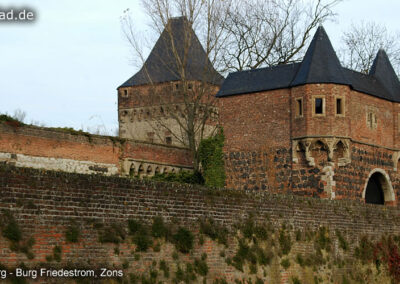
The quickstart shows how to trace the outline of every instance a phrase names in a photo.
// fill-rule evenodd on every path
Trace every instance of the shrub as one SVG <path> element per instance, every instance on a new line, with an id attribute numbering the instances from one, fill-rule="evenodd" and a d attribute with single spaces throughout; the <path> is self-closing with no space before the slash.
<path id="1" fill-rule="evenodd" d="M 169 278 L 169 267 L 168 267 L 166 262 L 163 260 L 161 260 L 159 264 L 160 271 L 161 270 L 162 270 L 164 274 L 165 279 L 166 278 Z"/>
<path id="2" fill-rule="evenodd" d="M 316 242 L 319 248 L 321 249 L 325 249 L 326 251 L 330 251 L 330 248 L 331 240 L 329 237 L 329 233 L 326 227 L 320 227 L 317 233 L 316 240 Z"/>
<path id="3" fill-rule="evenodd" d="M 200 142 L 199 148 L 198 152 L 199 160 L 202 166 L 205 185 L 211 187 L 223 187 L 225 184 L 225 178 L 226 178 L 224 166 L 224 153 L 223 155 L 224 135 L 221 127 L 218 132 L 215 136 L 204 139 Z"/>
<path id="4" fill-rule="evenodd" d="M 282 258 L 281 265 L 285 270 L 289 268 L 290 266 L 290 262 L 288 258 L 284 258 L 283 260 Z"/>
<path id="5" fill-rule="evenodd" d="M 291 278 L 292 283 L 295 284 L 301 284 L 301 282 L 298 277 L 294 276 Z"/>
<path id="6" fill-rule="evenodd" d="M 117 244 L 121 242 L 125 239 L 125 232 L 121 226 L 117 224 L 111 224 L 113 225 L 103 228 L 99 233 L 99 241 L 102 243 L 113 243 Z"/>
<path id="7" fill-rule="evenodd" d="M 22 234 L 18 224 L 17 223 L 13 216 L 10 212 L 6 211 L 7 212 L 4 212 L 5 221 L 3 225 L 2 234 L 4 237 L 13 242 L 19 242 L 22 238 Z"/>
<path id="8" fill-rule="evenodd" d="M 61 261 L 62 249 L 60 246 L 56 245 L 53 249 L 53 258 L 55 261 L 59 262 Z"/>
<path id="9" fill-rule="evenodd" d="M 74 224 L 68 227 L 65 232 L 65 237 L 67 242 L 74 243 L 78 242 L 78 240 L 80 235 L 80 231 L 78 226 Z"/>
<path id="10" fill-rule="evenodd" d="M 142 223 L 138 221 L 133 219 L 129 219 L 128 222 L 128 226 L 129 234 L 133 235 L 142 228 Z"/>
<path id="11" fill-rule="evenodd" d="M 219 244 L 224 244 L 226 247 L 228 242 L 227 238 L 228 232 L 227 228 L 226 228 L 215 223 L 213 219 L 212 218 L 208 218 L 200 221 L 200 233 L 204 234 L 211 238 L 213 240 L 217 240 Z"/>
<path id="12" fill-rule="evenodd" d="M 341 248 L 345 251 L 349 250 L 348 249 L 348 244 L 347 242 L 340 232 L 341 231 L 336 230 L 336 235 L 338 238 L 340 248 Z"/>
<path id="13" fill-rule="evenodd" d="M 144 227 L 143 227 L 138 231 L 137 231 L 133 237 L 133 242 L 135 243 L 137 252 L 138 251 L 147 251 L 147 250 L 151 244 L 151 240 L 148 232 L 146 228 Z"/>
<path id="14" fill-rule="evenodd" d="M 374 254 L 374 244 L 369 240 L 367 236 L 363 236 L 360 241 L 359 244 L 359 246 L 355 248 L 355 256 L 359 259 L 364 263 L 368 262 L 373 260 Z"/>
<path id="15" fill-rule="evenodd" d="M 165 237 L 167 232 L 167 229 L 163 221 L 162 217 L 161 217 L 158 216 L 153 219 L 153 223 L 151 228 L 152 234 L 152 236 L 158 238 Z"/>
<path id="16" fill-rule="evenodd" d="M 285 232 L 285 230 L 281 229 L 279 236 L 279 242 L 282 254 L 285 255 L 286 255 L 290 252 L 292 244 L 291 245 L 291 241 L 290 234 Z"/>
<path id="17" fill-rule="evenodd" d="M 301 254 L 297 254 L 296 257 L 296 261 L 302 268 L 305 264 L 305 262 Z"/>
<path id="18" fill-rule="evenodd" d="M 192 184 L 198 184 L 203 185 L 204 181 L 203 177 L 201 173 L 196 171 L 195 172 L 183 171 L 179 173 L 170 173 L 156 174 L 152 177 L 151 178 L 152 180 L 161 181 L 174 182 Z"/>
<path id="19" fill-rule="evenodd" d="M 194 269 L 196 273 L 202 276 L 206 276 L 208 273 L 208 271 L 209 269 L 206 261 L 206 257 L 201 256 L 203 257 L 201 259 L 197 259 L 197 257 L 194 262 Z"/>
<path id="20" fill-rule="evenodd" d="M 188 230 L 186 228 L 180 227 L 179 228 L 175 235 L 174 233 L 173 239 L 176 247 L 180 252 L 184 253 L 188 253 L 193 247 L 194 237 L 192 233 Z"/>

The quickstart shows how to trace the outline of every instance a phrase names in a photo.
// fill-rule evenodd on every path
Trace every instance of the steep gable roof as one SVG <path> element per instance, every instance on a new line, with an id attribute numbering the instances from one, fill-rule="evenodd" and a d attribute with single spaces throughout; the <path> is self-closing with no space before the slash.
<path id="1" fill-rule="evenodd" d="M 400 82 L 386 54 L 383 50 L 379 50 L 369 74 L 365 74 L 342 67 L 323 27 L 319 27 L 316 32 L 301 63 L 282 65 L 254 70 L 243 71 L 232 73 L 228 75 L 216 96 L 221 97 L 285 88 L 314 83 L 331 83 L 351 86 L 352 89 L 374 96 L 391 101 L 400 102 Z"/>
<path id="2" fill-rule="evenodd" d="M 170 18 L 167 24 L 149 55 L 140 71 L 133 76 L 120 86 L 121 87 L 142 85 L 180 80 L 181 77 L 179 60 L 183 61 L 186 58 L 185 76 L 187 80 L 193 80 L 204 81 L 218 85 L 222 82 L 223 78 L 213 67 L 196 35 L 185 17 Z M 188 55 L 184 56 L 186 50 Z"/>

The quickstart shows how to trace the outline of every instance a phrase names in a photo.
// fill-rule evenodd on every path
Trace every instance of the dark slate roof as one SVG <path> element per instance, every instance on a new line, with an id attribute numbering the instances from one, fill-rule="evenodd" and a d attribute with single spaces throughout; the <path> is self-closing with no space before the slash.
<path id="1" fill-rule="evenodd" d="M 321 25 L 316 32 L 301 63 L 301 65 L 296 76 L 292 81 L 291 86 L 303 85 L 310 83 L 327 83 L 348 84 L 348 82 L 342 73 L 342 68 L 338 58 L 324 29 Z"/>
<path id="2" fill-rule="evenodd" d="M 346 85 L 350 86 L 352 89 L 391 101 L 400 102 L 400 82 L 386 54 L 383 50 L 379 51 L 371 69 L 370 74 L 365 74 L 342 67 L 323 27 L 319 27 L 316 32 L 310 45 L 301 63 L 290 64 L 239 72 L 229 73 L 216 97 L 236 95 L 283 88 L 288 88 L 301 85 L 313 83 L 332 83 Z"/>
<path id="3" fill-rule="evenodd" d="M 185 17 L 178 17 L 169 19 L 167 26 L 161 34 L 140 71 L 139 71 L 119 87 L 125 87 L 180 80 L 181 78 L 176 58 L 172 51 L 172 41 L 180 59 L 184 59 L 185 40 L 191 39 L 187 57 L 186 74 L 186 80 L 195 80 L 204 81 L 218 85 L 222 83 L 223 78 L 213 67 L 196 35 Z M 169 27 L 171 32 L 166 28 Z M 171 39 L 171 33 L 173 41 Z"/>

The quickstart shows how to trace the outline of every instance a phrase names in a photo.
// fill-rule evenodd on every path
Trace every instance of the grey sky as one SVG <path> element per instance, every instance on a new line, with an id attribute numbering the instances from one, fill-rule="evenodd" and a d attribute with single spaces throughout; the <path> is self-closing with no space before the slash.
<path id="1" fill-rule="evenodd" d="M 132 65 L 129 47 L 122 35 L 120 25 L 120 17 L 126 8 L 130 9 L 137 23 L 143 23 L 146 17 L 140 12 L 139 0 L 120 0 L 116 1 L 90 0 L 81 1 L 63 0 L 0 1 L 0 6 L 28 6 L 34 8 L 38 14 L 37 22 L 29 24 L 0 24 L 0 54 L 1 58 L 0 85 L 0 113 L 11 113 L 18 108 L 27 112 L 27 122 L 33 120 L 42 122 L 49 126 L 62 126 L 73 127 L 77 129 L 90 127 L 92 129 L 103 124 L 109 131 L 117 126 L 117 104 L 116 87 L 136 72 L 137 68 Z M 388 27 L 392 31 L 397 31 L 400 21 L 397 14 L 400 9 L 400 1 L 396 0 L 372 1 L 348 0 L 337 6 L 337 22 L 324 24 L 335 48 L 339 48 L 340 33 L 353 22 L 373 20 Z"/>

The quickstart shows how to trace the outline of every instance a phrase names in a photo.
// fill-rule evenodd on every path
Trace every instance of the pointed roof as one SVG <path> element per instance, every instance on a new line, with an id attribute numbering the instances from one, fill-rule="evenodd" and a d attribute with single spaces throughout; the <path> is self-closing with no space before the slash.
<path id="1" fill-rule="evenodd" d="M 391 96 L 393 100 L 400 101 L 400 83 L 398 78 L 394 70 L 386 53 L 383 49 L 380 49 L 377 54 L 375 58 L 369 74 L 379 80 Z"/>
<path id="2" fill-rule="evenodd" d="M 223 78 L 214 68 L 209 60 L 206 53 L 186 17 L 170 18 L 167 24 L 149 55 L 140 71 L 138 72 L 119 87 L 134 86 L 173 81 L 177 81 L 181 79 L 177 57 L 182 61 L 184 58 L 185 47 L 189 46 L 185 71 L 185 76 L 187 80 L 193 80 L 204 81 L 218 85 L 222 83 Z M 189 41 L 188 45 L 185 43 Z M 176 51 L 175 55 L 173 51 Z"/>
<path id="3" fill-rule="evenodd" d="M 228 75 L 216 96 L 219 97 L 244 94 L 277 89 L 289 88 L 301 85 L 315 83 L 330 83 L 350 86 L 354 90 L 387 100 L 396 102 L 400 102 L 400 82 L 386 54 L 383 50 L 379 50 L 369 74 L 365 74 L 342 67 L 323 27 L 319 27 L 314 36 L 303 59 L 300 63 L 289 64 L 232 73 Z"/>
<path id="4" fill-rule="evenodd" d="M 342 67 L 334 50 L 327 34 L 322 26 L 319 26 L 313 38 L 303 59 L 297 74 L 291 85 L 294 86 L 312 83 L 327 83 L 348 84 L 348 82 L 342 73 Z"/>

